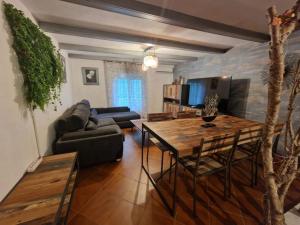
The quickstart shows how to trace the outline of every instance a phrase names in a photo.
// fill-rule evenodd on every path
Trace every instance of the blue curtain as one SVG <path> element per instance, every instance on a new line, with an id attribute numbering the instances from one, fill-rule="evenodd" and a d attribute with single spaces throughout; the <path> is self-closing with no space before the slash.
<path id="1" fill-rule="evenodd" d="M 113 84 L 113 88 L 112 92 L 113 96 L 113 100 L 112 102 L 113 106 L 127 106 L 132 110 L 138 112 L 142 112 L 143 104 L 143 89 L 144 91 L 142 79 L 136 77 L 132 77 L 127 75 L 128 76 L 121 76 L 114 79 Z"/>

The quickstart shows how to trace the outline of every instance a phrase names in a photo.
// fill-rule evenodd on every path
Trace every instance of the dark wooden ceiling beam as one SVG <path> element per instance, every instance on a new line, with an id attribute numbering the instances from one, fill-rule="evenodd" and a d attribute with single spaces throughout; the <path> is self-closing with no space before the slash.
<path id="1" fill-rule="evenodd" d="M 137 43 L 141 43 L 145 44 L 146 43 L 173 48 L 203 52 L 212 53 L 225 53 L 228 49 L 212 47 L 203 45 L 193 44 L 165 39 L 144 36 L 113 32 L 97 30 L 71 26 L 60 24 L 51 23 L 45 22 L 39 22 L 40 27 L 47 32 L 68 35 L 105 40 L 109 40 L 121 42 Z"/>
<path id="2" fill-rule="evenodd" d="M 133 0 L 61 0 L 63 1 L 85 6 L 99 9 L 121 14 L 155 21 L 167 24 L 186 28 L 210 33 L 246 40 L 257 42 L 265 42 L 270 40 L 269 35 L 262 33 L 240 28 L 209 20 L 189 15 L 172 10 L 167 9 L 156 6 L 142 2 L 140 2 Z"/>

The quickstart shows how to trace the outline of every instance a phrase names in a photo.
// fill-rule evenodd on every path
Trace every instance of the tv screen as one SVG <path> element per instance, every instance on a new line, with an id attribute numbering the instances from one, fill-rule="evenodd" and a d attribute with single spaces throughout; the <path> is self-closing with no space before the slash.
<path id="1" fill-rule="evenodd" d="M 189 98 L 188 102 L 189 106 L 200 108 L 203 108 L 205 103 L 205 97 L 217 94 L 219 97 L 219 111 L 224 112 L 226 112 L 226 110 L 229 98 L 230 92 L 231 77 L 212 77 L 208 78 L 190 79 L 186 83 L 189 84 Z"/>

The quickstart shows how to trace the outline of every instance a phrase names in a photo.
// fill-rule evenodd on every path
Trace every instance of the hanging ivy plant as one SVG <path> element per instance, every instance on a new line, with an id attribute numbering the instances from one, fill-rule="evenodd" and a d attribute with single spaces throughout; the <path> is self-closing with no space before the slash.
<path id="1" fill-rule="evenodd" d="M 51 102 L 53 105 L 59 98 L 60 88 L 62 81 L 63 68 L 61 61 L 61 56 L 52 43 L 50 38 L 42 32 L 38 26 L 32 22 L 29 18 L 25 17 L 23 12 L 15 8 L 12 4 L 4 3 L 4 11 L 13 36 L 13 47 L 17 55 L 21 71 L 24 77 L 24 90 L 27 101 L 30 107 L 34 109 L 38 107 L 42 110 Z"/>

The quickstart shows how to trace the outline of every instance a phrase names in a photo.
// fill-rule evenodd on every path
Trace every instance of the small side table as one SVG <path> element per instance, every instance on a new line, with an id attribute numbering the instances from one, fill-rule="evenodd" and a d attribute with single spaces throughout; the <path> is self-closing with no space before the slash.
<path id="1" fill-rule="evenodd" d="M 78 167 L 77 153 L 68 153 L 66 154 L 62 154 L 44 157 L 41 163 L 34 172 L 26 173 L 0 205 L 0 224 L 52 224 L 56 225 L 61 224 L 66 224 L 68 213 L 76 183 L 79 166 Z"/>

